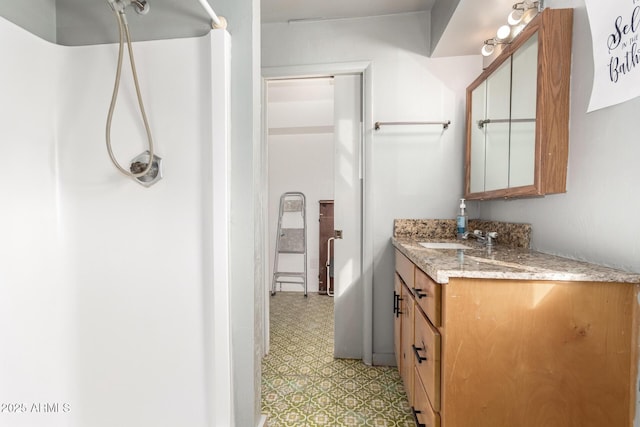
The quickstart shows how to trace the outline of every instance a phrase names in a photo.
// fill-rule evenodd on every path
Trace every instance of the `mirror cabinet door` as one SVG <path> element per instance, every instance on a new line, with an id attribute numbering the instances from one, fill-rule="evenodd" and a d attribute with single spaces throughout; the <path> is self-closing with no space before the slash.
<path id="1" fill-rule="evenodd" d="M 486 119 L 491 121 L 485 124 L 485 191 L 491 191 L 508 187 L 509 169 L 509 131 L 511 80 L 511 58 L 502 64 L 486 81 L 487 86 L 486 105 Z"/>
<path id="2" fill-rule="evenodd" d="M 536 33 L 512 55 L 511 122 L 509 160 L 509 188 L 534 185 L 535 159 L 536 104 L 537 82 L 538 44 L 538 34 Z"/>
<path id="3" fill-rule="evenodd" d="M 486 81 L 484 81 L 472 91 L 471 100 L 471 109 L 470 113 L 471 117 L 470 136 L 470 160 L 469 191 L 473 193 L 483 192 L 485 187 L 484 181 L 485 177 L 485 134 L 486 126 L 480 124 L 486 117 Z"/>

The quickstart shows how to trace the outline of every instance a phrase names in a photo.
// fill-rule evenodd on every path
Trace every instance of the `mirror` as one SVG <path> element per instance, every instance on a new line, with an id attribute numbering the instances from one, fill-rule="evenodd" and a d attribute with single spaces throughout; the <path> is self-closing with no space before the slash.
<path id="1" fill-rule="evenodd" d="M 501 53 L 467 89 L 467 141 L 465 198 L 470 199 L 481 199 L 535 196 L 566 191 L 566 175 L 568 155 L 568 130 L 570 71 L 571 45 L 573 9 L 544 9 L 529 24 Z"/>
<path id="2" fill-rule="evenodd" d="M 471 160 L 470 191 L 474 193 L 491 191 L 534 184 L 535 128 L 537 68 L 537 34 L 529 39 L 519 50 L 509 57 L 485 80 L 472 92 L 471 122 L 476 125 L 471 129 Z"/>

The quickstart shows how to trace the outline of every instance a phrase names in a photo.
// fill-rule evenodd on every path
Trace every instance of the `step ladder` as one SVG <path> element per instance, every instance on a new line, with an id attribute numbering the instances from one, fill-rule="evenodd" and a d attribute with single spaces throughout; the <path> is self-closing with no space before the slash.
<path id="1" fill-rule="evenodd" d="M 276 295 L 276 288 L 279 283 L 282 291 L 282 283 L 302 284 L 304 291 L 304 296 L 307 297 L 307 284 L 306 215 L 306 205 L 304 193 L 299 192 L 286 192 L 281 195 L 280 200 L 276 240 L 273 275 L 271 289 L 271 296 Z M 303 263 L 300 269 L 289 269 L 295 271 L 280 271 L 280 254 L 293 254 L 293 257 L 287 256 L 288 265 Z"/>

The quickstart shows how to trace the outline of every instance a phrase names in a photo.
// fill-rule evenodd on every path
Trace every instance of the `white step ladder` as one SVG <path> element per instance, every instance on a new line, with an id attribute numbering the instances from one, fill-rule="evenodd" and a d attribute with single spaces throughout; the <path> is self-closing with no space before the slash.
<path id="1" fill-rule="evenodd" d="M 307 297 L 307 285 L 306 214 L 306 205 L 304 193 L 299 192 L 286 192 L 280 197 L 280 201 L 276 239 L 273 275 L 271 289 L 271 296 L 275 295 L 277 284 L 280 284 L 280 290 L 282 290 L 282 283 L 290 283 L 302 285 L 304 290 L 304 296 Z M 279 254 L 293 254 L 302 259 L 302 268 L 291 271 L 280 271 L 279 260 Z"/>

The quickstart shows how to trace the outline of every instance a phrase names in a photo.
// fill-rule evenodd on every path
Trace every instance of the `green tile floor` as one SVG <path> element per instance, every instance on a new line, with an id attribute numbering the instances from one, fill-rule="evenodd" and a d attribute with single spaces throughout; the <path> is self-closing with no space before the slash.
<path id="1" fill-rule="evenodd" d="M 395 367 L 368 367 L 358 360 L 333 359 L 333 298 L 312 293 L 306 298 L 299 292 L 278 292 L 270 301 L 270 352 L 262 361 L 262 412 L 268 415 L 268 427 L 291 426 L 415 426 L 399 375 Z"/>

